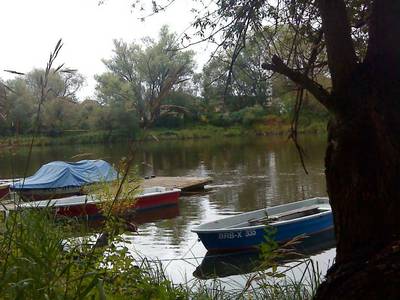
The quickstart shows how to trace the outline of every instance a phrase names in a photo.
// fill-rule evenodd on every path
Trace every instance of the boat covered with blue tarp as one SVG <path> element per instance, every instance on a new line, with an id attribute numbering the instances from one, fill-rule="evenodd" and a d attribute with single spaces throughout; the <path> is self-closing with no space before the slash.
<path id="1" fill-rule="evenodd" d="M 72 162 L 56 161 L 45 164 L 33 175 L 10 185 L 11 190 L 24 193 L 26 197 L 29 193 L 28 192 L 37 191 L 32 194 L 45 196 L 50 193 L 55 195 L 62 194 L 63 197 L 66 194 L 77 194 L 83 186 L 95 183 L 112 181 L 117 179 L 117 172 L 109 163 L 103 160 L 82 160 L 77 162 Z M 40 197 L 31 197 L 37 199 Z"/>

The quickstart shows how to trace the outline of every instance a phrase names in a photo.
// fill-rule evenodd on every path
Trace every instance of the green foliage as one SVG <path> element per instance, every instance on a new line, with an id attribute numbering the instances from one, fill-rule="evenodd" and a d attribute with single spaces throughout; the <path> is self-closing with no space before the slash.
<path id="1" fill-rule="evenodd" d="M 143 264 L 138 266 L 126 247 L 114 246 L 120 240 L 115 237 L 108 249 L 96 249 L 92 247 L 91 238 L 65 238 L 73 236 L 79 224 L 68 222 L 60 222 L 55 220 L 49 212 L 25 211 L 14 215 L 7 220 L 0 236 L 0 293 L 2 299 L 68 299 L 101 298 L 101 294 L 108 299 L 175 299 L 183 293 L 171 284 L 160 271 L 156 277 L 149 264 Z"/>
<path id="2" fill-rule="evenodd" d="M 9 89 L 7 89 L 4 101 L 4 112 L 5 118 L 0 119 L 0 135 L 23 134 L 29 134 L 34 132 L 34 128 L 38 125 L 42 132 L 55 137 L 65 130 L 76 127 L 78 120 L 79 105 L 76 101 L 76 93 L 82 85 L 84 80 L 82 76 L 78 73 L 63 73 L 51 71 L 48 77 L 46 98 L 41 108 L 40 119 L 36 118 L 41 95 L 41 81 L 45 70 L 35 69 L 24 77 L 20 77 L 6 82 Z M 40 123 L 36 124 L 37 119 Z"/>
<path id="3" fill-rule="evenodd" d="M 74 260 L 74 253 L 66 254 L 63 249 L 64 229 L 53 222 L 49 221 L 49 217 L 34 211 L 31 211 L 13 215 L 6 222 L 4 231 L 0 238 L 1 252 L 1 263 L 0 294 L 5 298 L 13 299 L 17 298 L 32 299 L 45 299 L 43 298 L 55 299 L 62 298 L 63 295 L 76 292 L 74 288 L 77 275 L 85 275 L 78 271 L 82 268 L 82 264 L 76 264 Z M 85 285 L 95 278 L 95 276 L 86 276 L 85 281 Z"/>
<path id="4" fill-rule="evenodd" d="M 149 136 L 155 137 L 160 140 L 188 139 L 195 139 L 208 138 L 219 137 L 240 136 L 246 134 L 246 131 L 242 128 L 237 126 L 226 128 L 219 127 L 208 125 L 204 126 L 197 126 L 181 129 L 176 130 L 159 128 L 155 129 L 149 131 Z"/>
<path id="5" fill-rule="evenodd" d="M 77 100 L 76 96 L 76 92 L 81 88 L 84 82 L 84 77 L 80 74 L 76 72 L 57 72 L 53 71 L 49 73 L 47 85 L 48 89 L 47 96 L 46 94 L 47 99 L 68 98 L 73 101 Z M 42 84 L 42 80 L 45 70 L 39 69 L 34 69 L 25 76 L 25 81 L 28 87 L 33 95 L 38 98 L 41 92 Z"/>
<path id="6" fill-rule="evenodd" d="M 36 105 L 35 96 L 31 92 L 28 87 L 25 81 L 19 78 L 7 83 L 15 92 L 13 93 L 8 92 L 4 101 L 4 111 L 6 118 L 3 122 L 4 130 L 3 134 L 10 133 L 27 132 L 31 132 L 34 118 L 35 107 Z"/>
<path id="7" fill-rule="evenodd" d="M 264 60 L 263 51 L 253 36 L 247 39 L 246 47 L 238 54 L 234 62 L 232 61 L 232 57 L 235 50 L 233 44 L 229 47 L 220 52 L 210 60 L 208 64 L 204 66 L 202 76 L 202 86 L 203 96 L 207 99 L 215 99 L 218 101 L 223 101 L 226 105 L 230 102 L 229 97 L 236 96 L 241 96 L 239 99 L 243 97 L 253 97 L 257 102 L 251 105 L 258 104 L 265 105 L 267 98 L 267 92 L 269 85 L 267 73 L 260 67 Z M 243 109 L 243 106 L 238 107 Z"/>
<path id="8" fill-rule="evenodd" d="M 216 126 L 227 127 L 235 125 L 242 125 L 246 127 L 250 127 L 251 126 L 262 119 L 262 117 L 266 115 L 266 110 L 259 105 L 254 106 L 241 109 L 241 110 L 230 113 L 227 112 L 223 113 L 210 113 L 208 116 L 208 122 L 212 125 Z"/>
<path id="9" fill-rule="evenodd" d="M 199 121 L 200 116 L 199 105 L 199 99 L 185 92 L 181 91 L 176 91 L 171 93 L 163 100 L 163 105 L 177 108 L 180 111 L 170 111 L 160 115 L 158 119 L 154 122 L 154 127 L 175 128 L 180 128 L 192 125 Z"/>

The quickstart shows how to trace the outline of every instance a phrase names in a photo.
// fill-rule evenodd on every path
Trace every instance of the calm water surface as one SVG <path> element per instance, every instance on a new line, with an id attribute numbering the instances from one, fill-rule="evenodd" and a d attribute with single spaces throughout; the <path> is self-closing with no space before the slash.
<path id="1" fill-rule="evenodd" d="M 325 148 L 325 137 L 309 136 L 303 138 L 301 142 L 306 152 L 305 162 L 310 175 L 305 174 L 295 148 L 291 142 L 281 137 L 262 137 L 151 142 L 141 145 L 137 151 L 136 160 L 140 175 L 173 176 L 210 176 L 214 180 L 204 193 L 180 198 L 179 206 L 148 212 L 139 216 L 139 234 L 126 234 L 131 243 L 127 246 L 138 254 L 163 261 L 168 274 L 176 281 L 183 281 L 192 278 L 192 274 L 205 256 L 206 250 L 191 229 L 196 225 L 230 215 L 307 198 L 326 195 L 323 161 Z M 128 148 L 124 143 L 115 145 L 80 145 L 44 147 L 34 147 L 27 174 L 31 175 L 42 165 L 53 160 L 64 160 L 71 161 L 89 158 L 100 158 L 116 164 L 122 157 L 127 156 Z M 22 149 L 12 154 L 8 152 L 0 153 L 0 178 L 7 178 L 23 176 L 27 158 L 27 149 Z M 323 271 L 332 261 L 336 251 L 332 248 L 314 256 Z"/>

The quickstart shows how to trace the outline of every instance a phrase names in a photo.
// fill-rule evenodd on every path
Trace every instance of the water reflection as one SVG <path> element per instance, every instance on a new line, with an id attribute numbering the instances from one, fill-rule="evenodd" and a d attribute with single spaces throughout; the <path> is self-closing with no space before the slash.
<path id="1" fill-rule="evenodd" d="M 196 269 L 193 274 L 196 278 L 205 279 L 218 278 L 255 272 L 263 270 L 265 265 L 261 258 L 261 252 L 253 250 L 249 251 L 223 254 L 217 254 L 207 253 L 200 264 Z M 335 247 L 335 239 L 333 229 L 330 229 L 305 238 L 298 244 L 293 245 L 290 249 L 287 249 L 288 253 L 282 256 L 279 261 L 277 261 L 278 264 L 287 263 L 298 259 L 315 255 L 322 253 L 324 251 Z"/>

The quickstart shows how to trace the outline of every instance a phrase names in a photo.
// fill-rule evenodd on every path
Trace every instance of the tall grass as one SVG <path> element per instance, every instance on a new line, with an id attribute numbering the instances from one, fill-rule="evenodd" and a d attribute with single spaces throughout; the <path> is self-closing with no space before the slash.
<path id="1" fill-rule="evenodd" d="M 55 219 L 51 211 L 38 211 L 30 210 L 12 214 L 2 225 L 0 239 L 0 298 L 5 299 L 84 299 L 88 298 L 105 299 L 176 299 L 184 294 L 179 288 L 175 288 L 171 282 L 160 272 L 143 263 L 139 265 L 129 253 L 127 247 L 117 246 L 121 241 L 117 236 L 111 236 L 109 247 L 103 248 L 94 248 L 93 234 L 87 237 L 73 238 L 76 233 L 78 224 L 74 221 L 61 222 Z"/>

